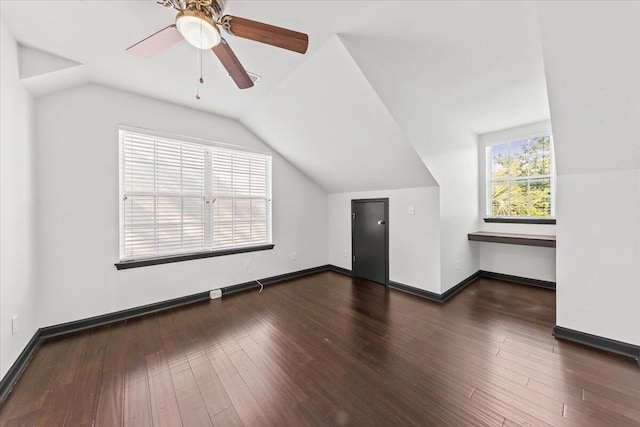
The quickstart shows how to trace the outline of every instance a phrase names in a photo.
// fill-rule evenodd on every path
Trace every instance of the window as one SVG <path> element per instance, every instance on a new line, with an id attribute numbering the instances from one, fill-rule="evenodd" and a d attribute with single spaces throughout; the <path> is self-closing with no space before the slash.
<path id="1" fill-rule="evenodd" d="M 553 175 L 552 141 L 550 136 L 541 136 L 487 147 L 487 214 L 494 217 L 522 217 L 537 218 L 552 217 L 554 212 L 552 190 L 554 188 Z"/>
<path id="2" fill-rule="evenodd" d="M 241 149 L 182 137 L 169 137 L 120 127 L 120 259 L 124 261 L 270 244 L 272 240 L 271 231 L 271 156 Z"/>

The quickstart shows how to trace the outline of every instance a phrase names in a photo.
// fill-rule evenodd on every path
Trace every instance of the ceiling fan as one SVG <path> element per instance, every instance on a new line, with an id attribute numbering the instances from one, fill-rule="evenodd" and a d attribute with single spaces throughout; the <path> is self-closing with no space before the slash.
<path id="1" fill-rule="evenodd" d="M 308 35 L 298 32 L 243 18 L 227 15 L 223 15 L 225 0 L 163 0 L 157 2 L 165 7 L 178 10 L 175 23 L 166 27 L 128 48 L 127 51 L 142 57 L 150 57 L 163 51 L 181 41 L 186 40 L 195 47 L 202 50 L 211 49 L 240 89 L 244 89 L 254 86 L 253 81 L 236 56 L 227 42 L 220 34 L 220 26 L 229 34 L 304 54 L 308 46 Z"/>

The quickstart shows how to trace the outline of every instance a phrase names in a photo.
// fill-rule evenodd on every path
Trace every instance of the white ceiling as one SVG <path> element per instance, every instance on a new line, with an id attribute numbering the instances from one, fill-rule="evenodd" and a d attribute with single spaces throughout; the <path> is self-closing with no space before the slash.
<path id="1" fill-rule="evenodd" d="M 554 112 L 553 124 L 557 170 L 559 175 L 581 174 L 598 172 L 640 169 L 640 45 L 640 2 L 585 2 L 578 9 L 571 3 L 551 2 L 540 5 L 540 16 L 546 67 L 550 89 L 553 96 L 550 101 Z M 607 199 L 605 203 L 618 206 L 620 201 Z M 633 198 L 633 190 L 629 190 L 628 197 Z"/>
<path id="2" fill-rule="evenodd" d="M 436 185 L 434 179 L 380 99 L 389 99 L 389 93 L 418 93 L 436 108 L 453 117 L 458 124 L 479 134 L 550 118 L 535 4 L 530 2 L 386 1 L 255 1 L 227 0 L 226 13 L 306 32 L 310 39 L 308 53 L 303 55 L 227 35 L 228 41 L 247 70 L 263 76 L 255 87 L 239 91 L 212 53 L 204 51 L 204 84 L 199 101 L 195 97 L 198 74 L 196 51 L 185 41 L 152 58 L 137 58 L 124 49 L 173 22 L 175 11 L 156 4 L 154 0 L 18 1 L 0 0 L 2 18 L 20 44 L 85 65 L 24 80 L 35 96 L 56 90 L 90 81 L 240 120 L 328 192 L 386 189 Z M 375 78 L 375 90 L 366 78 Z"/>
<path id="3" fill-rule="evenodd" d="M 441 3 L 410 2 L 398 10 L 395 4 L 386 3 L 386 11 L 380 11 L 392 21 L 375 32 L 358 31 L 343 32 L 340 36 L 351 53 L 362 68 L 382 79 L 387 78 L 386 89 L 398 91 L 418 91 L 434 105 L 479 134 L 542 120 L 550 119 L 536 5 L 531 2 L 469 2 Z"/>
<path id="4" fill-rule="evenodd" d="M 432 186 L 437 184 L 351 56 L 337 36 L 333 36 L 287 79 L 270 93 L 266 99 L 256 104 L 242 121 L 266 142 L 301 169 L 313 180 L 330 193 Z"/>
<path id="5" fill-rule="evenodd" d="M 9 1 L 1 0 L 0 14 L 19 43 L 88 65 L 91 80 L 101 84 L 234 118 L 239 117 L 246 108 L 267 95 L 271 89 L 284 79 L 334 33 L 331 26 L 325 27 L 315 20 L 324 14 L 319 20 L 330 20 L 331 15 L 322 2 L 266 1 L 227 1 L 226 13 L 240 16 L 310 33 L 310 46 L 306 56 L 232 36 L 226 38 L 247 70 L 262 75 L 262 80 L 253 88 L 244 91 L 237 88 L 212 52 L 204 52 L 203 60 L 205 85 L 201 92 L 202 100 L 195 100 L 196 83 L 199 73 L 195 48 L 183 42 L 152 58 L 139 58 L 125 51 L 127 47 L 174 22 L 175 11 L 158 5 L 154 0 L 125 1 L 107 0 L 69 1 Z M 344 22 L 360 8 L 352 4 L 343 18 Z"/>
<path id="6" fill-rule="evenodd" d="M 393 64 L 420 78 L 418 89 L 433 97 L 433 103 L 478 133 L 549 118 L 535 6 L 529 2 L 387 1 L 255 1 L 227 0 L 227 13 L 307 32 L 310 36 L 310 47 L 306 56 L 231 36 L 226 37 L 247 69 L 264 77 L 256 87 L 242 91 L 237 89 L 213 54 L 205 55 L 205 87 L 200 101 L 195 100 L 197 70 L 195 49 L 184 42 L 151 59 L 136 58 L 124 50 L 129 46 L 174 21 L 174 11 L 156 4 L 154 0 L 142 1 L 91 0 L 83 1 L 1 1 L 0 14 L 19 42 L 87 65 L 90 80 L 106 85 L 235 118 L 242 117 L 251 106 L 263 99 L 332 36 L 338 34 L 349 39 L 349 47 Z"/>

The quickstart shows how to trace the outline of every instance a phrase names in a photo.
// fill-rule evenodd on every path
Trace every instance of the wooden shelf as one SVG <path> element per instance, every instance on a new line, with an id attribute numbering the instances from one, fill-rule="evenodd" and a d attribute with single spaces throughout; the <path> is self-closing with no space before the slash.
<path id="1" fill-rule="evenodd" d="M 468 234 L 468 240 L 475 241 L 511 244 L 530 246 L 550 247 L 555 248 L 556 246 L 556 235 L 537 235 L 527 234 L 509 233 L 487 232 L 479 231 Z"/>

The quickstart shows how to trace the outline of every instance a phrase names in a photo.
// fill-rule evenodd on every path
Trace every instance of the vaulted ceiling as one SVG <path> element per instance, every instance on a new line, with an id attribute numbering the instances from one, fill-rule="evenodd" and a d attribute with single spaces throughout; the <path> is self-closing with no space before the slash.
<path id="1" fill-rule="evenodd" d="M 231 36 L 226 37 L 246 69 L 263 77 L 254 88 L 239 91 L 212 53 L 204 52 L 203 62 L 205 83 L 199 100 L 194 99 L 198 74 L 196 50 L 185 41 L 152 58 L 138 58 L 124 51 L 127 47 L 175 21 L 175 12 L 150 1 L 1 1 L 0 15 L 20 44 L 82 64 L 81 71 L 67 74 L 61 86 L 90 81 L 240 120 L 330 192 L 354 190 L 346 182 L 357 184 L 358 189 L 395 188 L 435 184 L 381 101 L 397 90 L 418 92 L 462 126 L 478 134 L 550 118 L 535 4 L 529 2 L 385 1 L 257 1 L 227 0 L 226 13 L 309 33 L 310 45 L 306 56 Z M 345 157 L 362 163 L 351 171 L 341 166 L 340 159 Z M 37 96 L 47 92 L 46 76 L 32 90 Z M 60 76 L 50 72 L 50 90 L 60 89 Z M 382 180 L 377 172 L 383 164 L 390 165 L 389 179 Z M 376 79 L 375 90 L 370 86 L 368 78 Z"/>
<path id="2" fill-rule="evenodd" d="M 241 121 L 251 128 L 269 144 L 277 147 L 281 154 L 297 165 L 329 192 L 342 192 L 430 186 L 436 183 L 340 40 L 334 35 L 287 79 L 272 91 L 268 97 L 251 108 Z"/>

